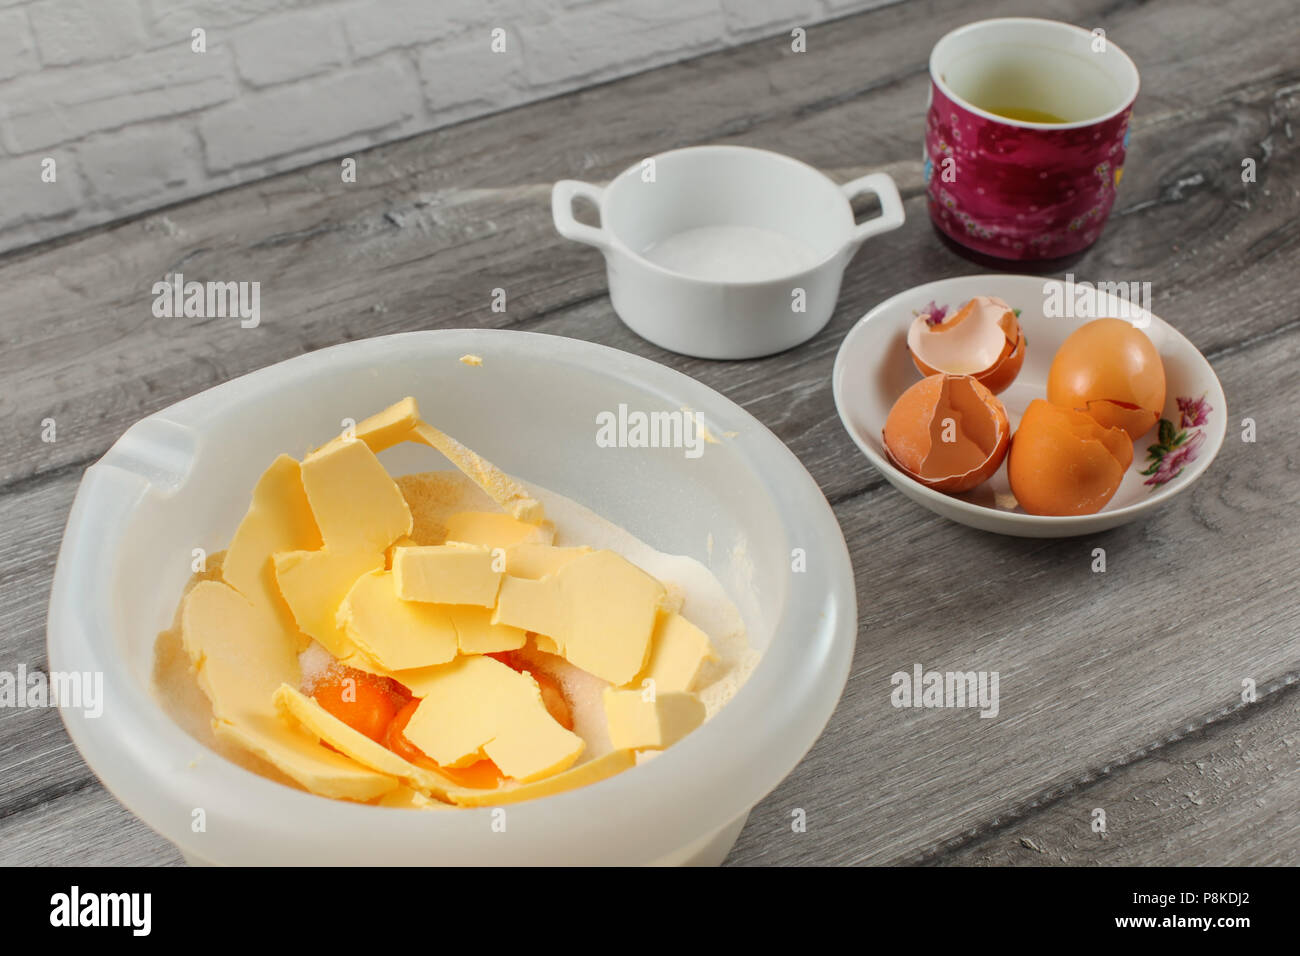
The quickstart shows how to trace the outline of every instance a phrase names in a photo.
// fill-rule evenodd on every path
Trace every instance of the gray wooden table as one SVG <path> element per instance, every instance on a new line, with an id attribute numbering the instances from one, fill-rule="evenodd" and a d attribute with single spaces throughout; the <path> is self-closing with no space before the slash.
<path id="1" fill-rule="evenodd" d="M 494 326 L 574 336 L 642 354 L 691 374 L 748 408 L 800 456 L 833 504 L 853 554 L 860 607 L 859 641 L 847 691 L 825 734 L 796 771 L 753 812 L 731 863 L 1300 863 L 1300 613 L 1296 584 L 1300 537 L 1300 324 L 1296 282 L 1300 243 L 1300 35 L 1293 0 L 1227 0 L 1207 5 L 1044 0 L 1039 14 L 1103 29 L 1139 63 L 1143 81 L 1120 199 L 1102 239 L 1072 270 L 1081 278 L 1151 281 L 1155 311 L 1189 337 L 1214 364 L 1233 416 L 1220 458 L 1194 488 L 1150 519 L 1089 539 L 1030 541 L 987 535 L 941 520 L 894 492 L 856 450 L 835 416 L 828 384 L 833 356 L 847 328 L 875 303 L 917 282 L 982 271 L 939 243 L 926 218 L 919 159 L 930 45 L 958 23 L 1024 9 L 1020 3 L 940 1 L 897 5 L 810 29 L 804 55 L 780 36 L 375 149 L 358 157 L 358 182 L 344 186 L 333 161 L 0 258 L 0 582 L 0 669 L 44 667 L 45 605 L 62 527 L 82 472 L 137 418 L 249 370 L 340 341 L 413 329 Z M 682 358 L 639 341 L 611 313 L 600 256 L 553 233 L 547 190 L 559 178 L 602 180 L 655 151 L 704 142 L 742 143 L 790 153 L 844 180 L 876 168 L 894 175 L 906 200 L 907 226 L 869 245 L 848 270 L 835 318 L 812 342 L 776 358 L 727 364 Z M 0 863 L 178 863 L 177 852 L 117 804 L 80 760 L 54 711 L 0 709 Z M 263 326 L 254 334 L 229 321 L 157 320 L 150 314 L 151 283 L 178 269 L 189 279 L 260 279 Z M 935 669 L 989 669 L 1001 672 L 1001 716 L 983 721 L 972 711 L 894 710 L 888 676 L 917 662 Z M 490 310 L 492 288 L 509 289 L 508 312 Z M 1107 550 L 1108 572 L 1091 573 L 1091 550 Z M 1258 441 L 1242 442 L 1238 421 L 1253 418 Z M 44 418 L 57 419 L 57 442 L 40 441 Z M 1259 702 L 1242 704 L 1242 680 L 1255 681 Z M 806 811 L 807 832 L 791 832 L 792 809 Z M 1093 809 L 1106 810 L 1107 832 L 1091 831 Z M 1242 184 L 1245 158 L 1256 160 L 1257 182 Z"/>

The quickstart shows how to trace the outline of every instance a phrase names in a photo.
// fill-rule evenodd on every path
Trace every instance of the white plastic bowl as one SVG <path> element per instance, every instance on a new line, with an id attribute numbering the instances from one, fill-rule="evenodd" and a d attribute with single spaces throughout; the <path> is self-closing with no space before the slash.
<path id="1" fill-rule="evenodd" d="M 824 728 L 846 682 L 857 627 L 853 576 L 842 533 L 819 488 L 792 453 L 755 419 L 718 393 L 675 371 L 630 354 L 566 338 L 505 331 L 467 330 L 412 333 L 364 340 L 307 354 L 220 385 L 140 421 L 87 471 L 71 511 L 55 573 L 48 622 L 49 667 L 55 671 L 102 671 L 107 701 L 100 719 L 61 708 L 68 732 L 89 765 L 123 804 L 179 847 L 190 861 L 226 864 L 612 864 L 721 862 L 752 807 L 796 765 Z M 170 623 L 190 568 L 192 548 L 223 549 L 246 508 L 254 481 L 278 452 L 300 455 L 338 432 L 343 418 L 360 419 L 409 393 L 418 399 L 424 416 L 512 474 L 581 502 L 661 550 L 709 562 L 747 620 L 751 643 L 764 653 L 751 678 L 713 720 L 649 763 L 587 788 L 507 808 L 505 833 L 493 829 L 493 809 L 423 812 L 377 808 L 323 799 L 253 774 L 208 750 L 170 719 L 149 691 L 155 636 Z M 648 411 L 694 408 L 721 439 L 692 460 L 679 449 L 598 449 L 596 415 L 621 404 Z M 405 444 L 382 456 L 393 474 L 449 467 L 434 451 Z M 793 548 L 806 549 L 808 573 L 790 573 Z M 190 829 L 196 807 L 206 814 L 206 832 Z M 466 352 L 483 356 L 481 368 L 458 363 Z"/>

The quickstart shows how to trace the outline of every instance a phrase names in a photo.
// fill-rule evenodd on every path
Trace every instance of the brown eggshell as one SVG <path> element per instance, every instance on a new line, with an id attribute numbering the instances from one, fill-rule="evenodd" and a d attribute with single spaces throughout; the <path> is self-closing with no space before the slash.
<path id="1" fill-rule="evenodd" d="M 1011 433 L 1005 409 L 992 393 L 971 376 L 956 376 L 939 373 L 915 383 L 900 396 L 888 415 L 882 436 L 887 456 L 901 470 L 922 484 L 944 493 L 957 493 L 971 489 L 991 477 L 1005 457 Z"/>
<path id="2" fill-rule="evenodd" d="M 1027 345 L 1027 341 L 1013 310 L 1006 308 L 997 321 L 1005 337 L 1003 348 L 995 361 L 983 370 L 969 373 L 994 394 L 999 394 L 1012 384 L 1023 366 Z M 967 320 L 973 314 L 977 299 L 984 302 L 997 303 L 1000 308 L 1006 305 L 999 300 L 988 297 L 978 297 L 967 302 L 954 315 L 938 325 L 935 329 L 950 329 Z M 941 369 L 933 367 L 920 358 L 916 351 L 909 346 L 909 352 L 915 365 L 922 375 L 929 376 L 942 373 Z M 925 321 L 922 316 L 918 321 Z"/>
<path id="3" fill-rule="evenodd" d="M 1164 407 L 1166 391 L 1166 379 L 1162 361 L 1154 345 L 1146 335 L 1126 320 L 1104 317 L 1085 324 L 1070 334 L 1057 351 L 1049 371 L 1046 396 L 1052 403 L 1087 413 L 1105 428 L 1122 428 L 1133 439 L 1139 438 L 1155 425 Z"/>
<path id="4" fill-rule="evenodd" d="M 1022 508 L 1030 514 L 1060 516 L 1095 514 L 1113 497 L 1133 459 L 1133 444 L 1124 429 L 1104 427 L 1087 414 L 1036 398 L 1027 408 L 1012 441 L 1008 457 L 1008 476 L 1013 493 Z"/>

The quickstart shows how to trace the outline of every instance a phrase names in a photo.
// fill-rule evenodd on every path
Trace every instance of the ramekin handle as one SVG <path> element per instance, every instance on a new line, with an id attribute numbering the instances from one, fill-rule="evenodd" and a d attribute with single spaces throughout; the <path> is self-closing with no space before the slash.
<path id="1" fill-rule="evenodd" d="M 867 238 L 901 227 L 905 220 L 904 208 L 894 180 L 886 173 L 872 173 L 842 185 L 841 189 L 850 201 L 863 194 L 870 193 L 878 197 L 881 208 L 880 215 L 854 226 L 849 241 L 854 250 Z"/>
<path id="2" fill-rule="evenodd" d="M 609 247 L 608 237 L 603 228 L 591 226 L 577 221 L 573 215 L 573 200 L 579 197 L 586 198 L 600 208 L 604 188 L 576 180 L 560 180 L 554 184 L 551 197 L 552 214 L 556 229 L 563 236 L 571 240 L 594 246 L 603 250 Z"/>

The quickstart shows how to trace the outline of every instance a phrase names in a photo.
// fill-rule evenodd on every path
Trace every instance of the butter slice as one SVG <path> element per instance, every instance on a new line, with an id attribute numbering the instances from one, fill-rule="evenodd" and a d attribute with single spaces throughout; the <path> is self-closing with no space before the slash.
<path id="1" fill-rule="evenodd" d="M 545 521 L 544 507 L 518 482 L 450 436 L 422 421 L 413 426 L 411 439 L 428 445 L 438 451 L 481 488 L 504 510 L 519 521 L 540 524 Z"/>
<path id="2" fill-rule="evenodd" d="M 564 547 L 556 547 L 546 544 L 525 542 L 509 547 L 506 551 L 505 571 L 509 576 L 536 580 L 553 574 L 578 557 L 591 552 L 591 548 L 586 546 Z"/>
<path id="3" fill-rule="evenodd" d="M 363 441 L 376 454 L 409 438 L 415 425 L 419 423 L 419 410 L 415 399 L 408 396 L 384 410 L 363 420 L 355 428 L 355 438 Z"/>
<path id="4" fill-rule="evenodd" d="M 446 609 L 439 605 L 403 600 L 398 597 L 395 585 L 395 576 L 391 571 L 375 570 L 359 576 L 337 609 L 336 623 L 356 647 L 372 660 L 390 670 L 417 668 L 445 663 L 455 657 L 459 648 L 457 629 Z"/>
<path id="5" fill-rule="evenodd" d="M 646 668 L 634 682 L 638 687 L 647 679 L 653 680 L 656 693 L 690 691 L 706 661 L 718 660 L 706 633 L 678 613 L 661 613 L 651 643 L 650 657 Z"/>
<path id="6" fill-rule="evenodd" d="M 562 772 L 535 782 L 496 790 L 476 790 L 458 789 L 450 792 L 450 797 L 455 804 L 464 807 L 475 807 L 513 803 L 552 795 L 592 784 L 635 766 L 636 760 L 634 752 L 630 750 L 615 750 Z"/>
<path id="7" fill-rule="evenodd" d="M 426 796 L 418 791 L 408 786 L 402 785 L 389 793 L 382 796 L 374 805 L 382 807 L 405 809 L 434 810 L 450 810 L 455 809 L 452 805 Z"/>
<path id="8" fill-rule="evenodd" d="M 396 549 L 400 547 L 406 547 L 417 546 L 418 542 L 409 535 L 404 535 L 395 540 L 385 551 L 385 561 L 384 568 L 391 571 L 393 558 Z"/>
<path id="9" fill-rule="evenodd" d="M 559 635 L 569 627 L 566 606 L 555 575 L 539 580 L 528 579 L 505 575 L 502 580 L 492 621 L 498 624 L 519 628 L 546 637 L 549 647 L 543 648 L 551 653 L 560 653 L 559 639 L 552 639 L 550 635 Z"/>
<path id="10" fill-rule="evenodd" d="M 195 668 L 198 684 L 212 703 L 214 732 L 218 738 L 235 744 L 263 758 L 310 791 L 323 796 L 360 800 L 371 799 L 395 788 L 397 779 L 375 772 L 342 755 L 331 752 L 285 723 L 278 715 L 273 704 L 273 692 L 282 683 L 295 684 L 300 680 L 295 633 L 285 630 L 275 616 L 256 606 L 224 582 L 202 581 L 187 594 L 182 609 L 182 643 Z"/>
<path id="11" fill-rule="evenodd" d="M 550 546 L 555 531 L 549 523 L 541 525 L 521 521 L 510 515 L 502 512 L 459 512 L 448 517 L 446 521 L 446 540 L 495 548 L 500 547 L 504 548 L 527 542 Z"/>
<path id="12" fill-rule="evenodd" d="M 326 549 L 337 553 L 357 551 L 382 553 L 393 541 L 411 532 L 413 524 L 411 512 L 399 488 L 364 441 L 338 439 L 308 456 L 301 464 L 303 485 Z"/>
<path id="13" fill-rule="evenodd" d="M 282 627 L 277 617 L 258 607 L 230 586 L 219 581 L 201 581 L 190 590 L 184 599 L 181 616 L 182 643 L 194 667 L 197 682 L 211 702 L 214 717 L 222 721 L 239 721 L 250 715 L 275 716 L 270 697 L 281 683 L 296 684 L 300 678 L 296 635 Z"/>
<path id="14" fill-rule="evenodd" d="M 383 555 L 378 552 L 351 552 L 335 553 L 327 548 L 319 551 L 298 551 L 275 554 L 274 559 L 275 573 L 279 588 L 290 608 L 300 629 L 320 643 L 336 658 L 343 659 L 353 654 L 357 648 L 337 622 L 337 614 L 341 604 L 359 577 L 383 567 Z"/>
<path id="15" fill-rule="evenodd" d="M 474 545 L 445 544 L 432 546 L 398 548 L 394 551 L 393 568 L 397 594 L 402 600 L 449 604 L 466 604 L 492 608 L 495 604 L 503 572 L 494 569 L 493 554 L 488 548 Z"/>
<path id="16" fill-rule="evenodd" d="M 502 584 L 493 621 L 543 634 L 567 661 L 595 676 L 620 686 L 629 683 L 646 667 L 660 603 L 665 599 L 665 589 L 658 581 L 613 551 L 601 550 L 579 556 L 548 577 L 534 581 L 507 576 Z"/>
<path id="17" fill-rule="evenodd" d="M 218 738 L 237 745 L 269 762 L 312 793 L 324 797 L 362 801 L 371 800 L 395 789 L 399 783 L 397 779 L 362 766 L 350 758 L 327 749 L 278 718 L 259 715 L 251 721 L 237 724 L 214 721 L 214 732 Z"/>
<path id="18" fill-rule="evenodd" d="M 273 694 L 273 701 L 280 713 L 338 751 L 363 765 L 381 773 L 399 779 L 423 793 L 445 797 L 450 789 L 459 789 L 454 782 L 433 770 L 415 765 L 343 722 L 320 706 L 316 701 L 287 684 L 282 684 Z"/>
<path id="19" fill-rule="evenodd" d="M 275 582 L 272 555 L 279 551 L 316 550 L 322 545 L 321 537 L 303 488 L 299 463 L 288 455 L 280 455 L 262 475 L 253 490 L 251 504 L 234 535 L 221 565 L 221 577 L 251 602 L 274 613 L 286 628 L 296 630 L 294 619 Z"/>
<path id="20" fill-rule="evenodd" d="M 640 690 L 619 690 L 608 687 L 604 693 L 604 703 L 611 743 L 617 749 L 663 749 L 675 743 L 702 723 L 706 713 L 704 704 L 693 694 L 683 692 L 657 693 L 648 701 Z"/>
<path id="21" fill-rule="evenodd" d="M 556 722 L 545 708 L 537 682 L 488 656 L 462 656 L 443 666 L 419 688 L 426 693 L 405 727 L 404 736 L 436 763 L 445 767 L 463 767 L 486 756 L 494 761 L 503 774 L 525 783 L 561 772 L 573 764 L 584 749 L 584 740 Z"/>
<path id="22" fill-rule="evenodd" d="M 454 626 L 460 654 L 487 654 L 520 649 L 525 645 L 527 636 L 524 630 L 492 622 L 493 610 L 484 607 L 471 605 L 443 605 Z"/>

